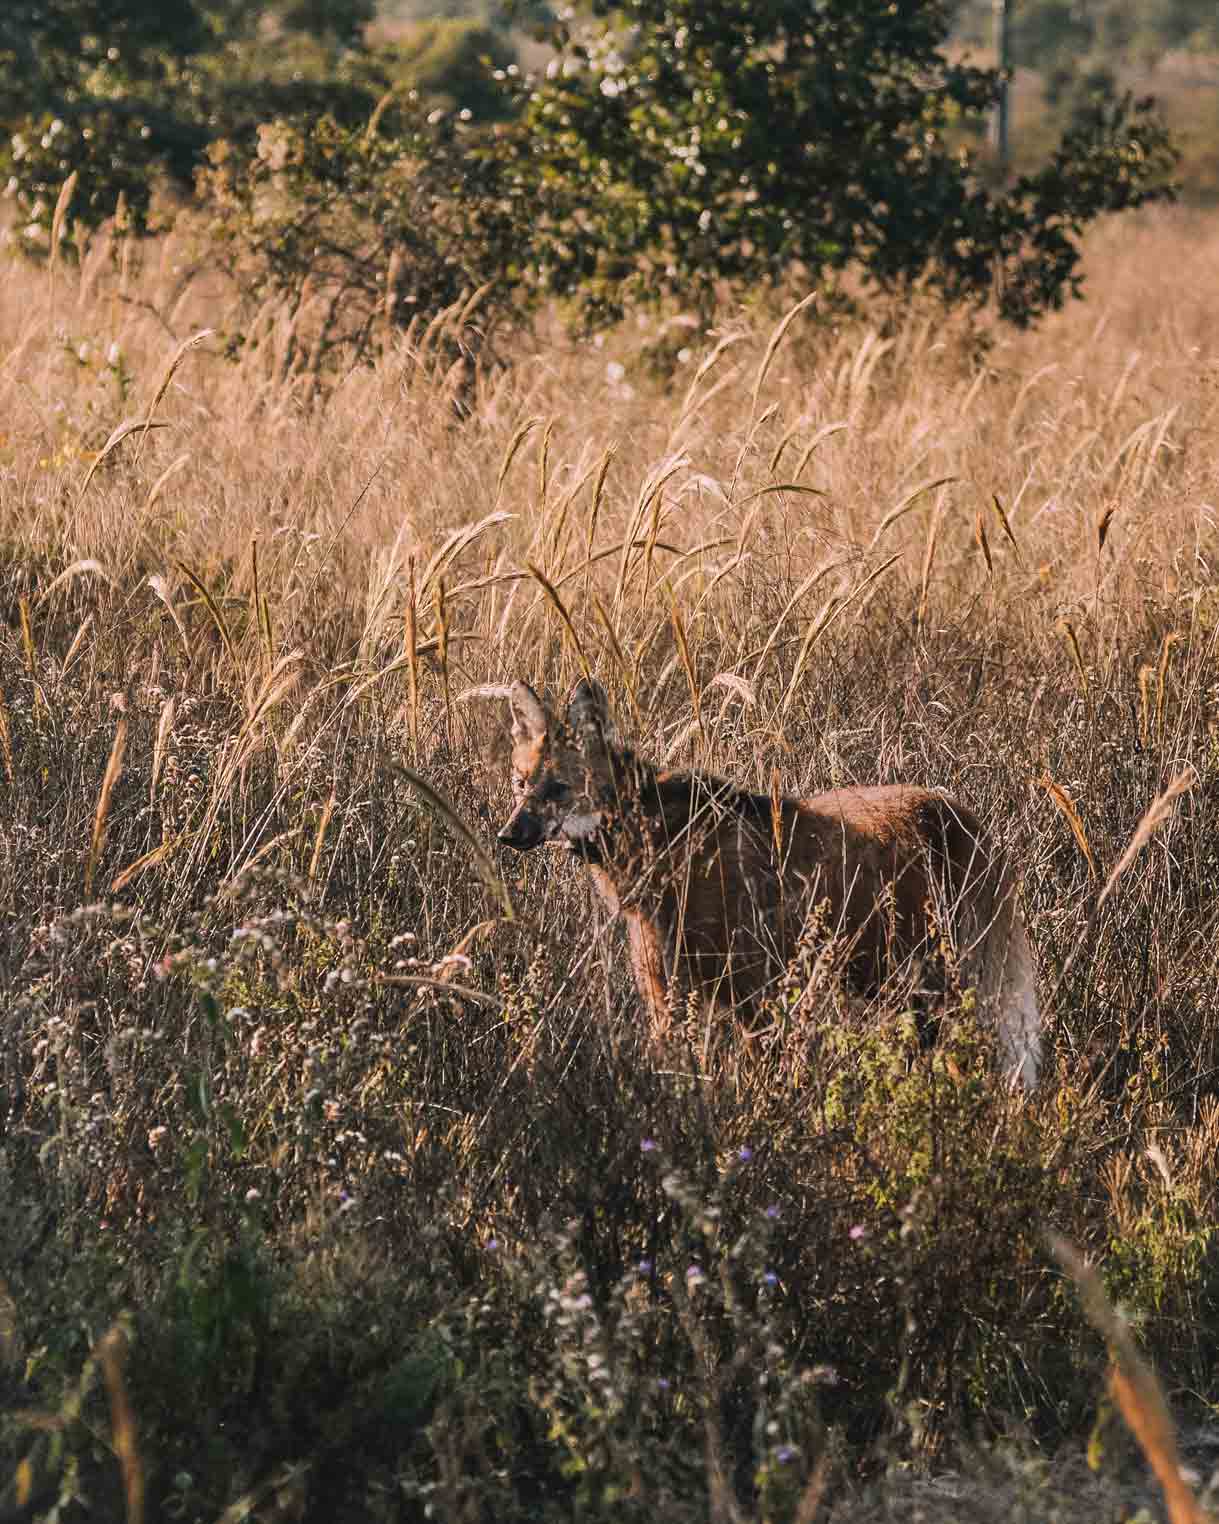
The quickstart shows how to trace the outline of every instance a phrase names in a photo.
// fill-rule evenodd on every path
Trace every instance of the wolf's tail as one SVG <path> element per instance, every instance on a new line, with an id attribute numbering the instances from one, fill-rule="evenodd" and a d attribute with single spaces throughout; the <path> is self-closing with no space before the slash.
<path id="1" fill-rule="evenodd" d="M 1042 1017 L 1038 1007 L 1035 982 L 1035 965 L 1031 945 L 1021 916 L 1014 881 L 1005 873 L 986 925 L 974 949 L 978 994 L 992 1016 L 1011 1081 L 1031 1090 L 1038 1080 L 1042 1058 Z"/>

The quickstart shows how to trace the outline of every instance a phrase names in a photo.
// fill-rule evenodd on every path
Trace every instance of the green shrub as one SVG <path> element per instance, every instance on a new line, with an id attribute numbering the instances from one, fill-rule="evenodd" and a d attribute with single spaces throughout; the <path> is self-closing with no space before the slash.
<path id="1" fill-rule="evenodd" d="M 529 307 L 522 258 L 527 232 L 523 230 L 510 165 L 481 150 L 460 121 L 425 114 L 419 102 L 409 100 L 396 109 L 398 131 L 392 138 L 372 129 L 349 129 L 326 117 L 307 130 L 282 121 L 260 127 L 254 151 L 228 143 L 213 144 L 200 186 L 208 243 L 247 298 L 251 314 L 277 297 L 291 319 L 280 362 L 285 373 L 303 369 L 315 374 L 339 361 L 348 364 L 374 353 L 386 333 L 415 324 L 419 337 L 442 313 L 450 315 L 440 338 L 431 334 L 432 351 L 467 369 L 486 353 L 495 332 L 519 324 Z M 264 341 L 270 335 L 253 331 L 230 336 L 235 347 Z"/>
<path id="2" fill-rule="evenodd" d="M 725 284 L 742 293 L 792 277 L 811 284 L 849 268 L 883 291 L 904 291 L 920 281 L 955 305 L 994 301 L 1003 318 L 1025 325 L 1078 292 L 1079 230 L 1099 215 L 1167 195 L 1175 156 L 1163 126 L 1144 103 L 1121 102 L 1075 126 L 1046 168 L 1004 189 L 987 190 L 966 153 L 954 147 L 957 125 L 990 109 L 999 76 L 947 57 L 950 7 L 942 3 L 877 7 L 868 0 L 811 9 L 795 0 L 753 11 L 731 0 L 633 0 L 619 8 L 593 7 L 608 22 L 559 32 L 561 56 L 528 96 L 523 152 L 537 173 L 547 273 L 552 290 L 576 296 L 590 325 L 614 321 L 635 304 L 669 296 L 709 314 Z"/>

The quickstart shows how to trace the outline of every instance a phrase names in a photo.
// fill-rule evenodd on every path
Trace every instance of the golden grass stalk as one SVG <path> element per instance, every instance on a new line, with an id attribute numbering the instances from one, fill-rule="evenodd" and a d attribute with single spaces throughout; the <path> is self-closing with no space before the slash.
<path id="1" fill-rule="evenodd" d="M 516 518 L 516 514 L 497 510 L 487 515 L 476 523 L 461 526 L 448 536 L 430 560 L 419 583 L 419 593 L 426 596 L 434 583 L 467 548 L 493 527 Z"/>
<path id="2" fill-rule="evenodd" d="M 589 593 L 589 580 L 588 571 L 592 564 L 593 546 L 608 474 L 617 452 L 617 443 L 611 443 L 605 448 L 598 466 L 590 507 L 586 538 L 585 553 L 586 555 L 584 589 L 586 601 Z"/>
<path id="3" fill-rule="evenodd" d="M 383 93 L 377 101 L 366 125 L 364 133 L 365 142 L 371 142 L 377 135 L 380 123 L 385 112 L 392 103 L 397 92 L 395 88 L 391 88 Z"/>
<path id="4" fill-rule="evenodd" d="M 1144 814 L 1125 849 L 1110 874 L 1098 898 L 1098 907 L 1105 902 L 1115 885 L 1156 831 L 1170 820 L 1175 812 L 1175 800 L 1194 787 L 1198 780 L 1197 772 L 1190 767 L 1176 775 L 1155 799 Z"/>
<path id="5" fill-rule="evenodd" d="M 180 638 L 188 658 L 191 653 L 190 642 L 184 625 L 174 605 L 166 579 L 158 574 L 152 574 L 147 579 L 147 584 L 168 612 Z"/>
<path id="6" fill-rule="evenodd" d="M 780 726 L 785 719 L 794 697 L 805 666 L 815 644 L 830 626 L 851 606 L 895 563 L 901 559 L 900 554 L 896 552 L 866 576 L 854 590 L 844 597 L 838 594 L 832 595 L 819 619 L 811 625 L 801 649 L 779 711 Z"/>
<path id="7" fill-rule="evenodd" d="M 68 674 L 94 622 L 94 615 L 90 612 L 81 623 L 76 632 L 63 659 L 60 672 L 61 678 Z"/>
<path id="8" fill-rule="evenodd" d="M 681 449 L 683 437 L 699 416 L 721 392 L 730 387 L 737 379 L 740 371 L 736 368 L 730 368 L 728 372 L 722 376 L 704 393 L 700 396 L 692 409 L 680 419 L 677 425 L 671 430 L 666 447 L 666 452 L 670 454 Z"/>
<path id="9" fill-rule="evenodd" d="M 735 696 L 744 707 L 755 707 L 757 702 L 757 695 L 754 686 L 736 673 L 725 671 L 716 674 L 706 686 L 708 690 L 717 687 L 726 689 Z"/>
<path id="10" fill-rule="evenodd" d="M 549 469 L 550 453 L 556 419 L 551 418 L 546 423 L 539 446 L 538 459 L 539 480 L 538 485 L 538 504 L 539 512 L 544 511 L 549 489 Z"/>
<path id="11" fill-rule="evenodd" d="M 1097 876 L 1097 867 L 1090 843 L 1079 811 L 1066 789 L 1047 773 L 1039 780 L 1053 802 L 1068 824 L 1093 877 Z"/>
<path id="12" fill-rule="evenodd" d="M 408 565 L 408 596 L 404 622 L 404 654 L 407 666 L 408 698 L 408 721 L 413 757 L 418 755 L 419 735 L 419 655 L 416 599 L 415 558 L 411 556 Z"/>
<path id="13" fill-rule="evenodd" d="M 233 890 L 244 876 L 255 868 L 285 844 L 299 837 L 302 833 L 303 827 L 298 826 L 279 833 L 260 847 L 245 861 L 232 871 L 222 887 L 222 892 L 227 893 Z"/>
<path id="14" fill-rule="evenodd" d="M 550 534 L 550 543 L 546 564 L 561 567 L 565 533 L 572 506 L 581 491 L 593 476 L 596 467 L 591 467 L 583 472 L 577 481 L 561 498 L 554 514 L 554 527 Z M 539 536 L 545 538 L 545 519 L 543 515 L 539 528 Z"/>
<path id="15" fill-rule="evenodd" d="M 1114 498 L 1104 509 L 1098 518 L 1096 526 L 1097 552 L 1098 556 L 1103 552 L 1110 528 L 1119 506 L 1119 500 Z"/>
<path id="16" fill-rule="evenodd" d="M 2 762 L 7 781 L 11 787 L 14 781 L 13 755 L 10 723 L 3 688 L 0 686 L 0 762 Z"/>
<path id="17" fill-rule="evenodd" d="M 460 330 L 468 325 L 475 311 L 496 284 L 495 280 L 488 280 L 473 290 L 463 303 L 457 304 L 457 309 L 453 325 Z"/>
<path id="18" fill-rule="evenodd" d="M 1164 737 L 1165 705 L 1167 677 L 1172 649 L 1181 639 L 1180 632 L 1170 631 L 1163 639 L 1157 668 L 1155 721 L 1158 741 L 1162 744 Z"/>
<path id="19" fill-rule="evenodd" d="M 926 617 L 929 597 L 930 583 L 943 516 L 938 507 L 933 512 L 928 524 L 921 575 L 920 595 L 917 614 L 917 623 L 921 629 Z"/>
<path id="20" fill-rule="evenodd" d="M 765 426 L 779 411 L 779 402 L 772 402 L 761 415 L 755 418 L 751 412 L 752 421 L 739 448 L 731 476 L 729 495 L 734 498 L 743 465 L 753 449 L 757 437 Z"/>
<path id="21" fill-rule="evenodd" d="M 689 386 L 677 415 L 677 420 L 671 433 L 668 447 L 670 451 L 675 448 L 674 441 L 685 426 L 708 399 L 705 395 L 695 406 L 699 387 L 727 350 L 743 340 L 745 335 L 742 331 L 721 337 L 713 348 L 701 361 Z"/>
<path id="22" fill-rule="evenodd" d="M 1070 619 L 1064 617 L 1057 621 L 1056 626 L 1069 645 L 1080 682 L 1081 689 L 1085 697 L 1089 697 L 1089 685 L 1081 647 L 1074 625 Z"/>
<path id="23" fill-rule="evenodd" d="M 104 1377 L 110 1404 L 112 1443 L 122 1474 L 126 1506 L 127 1524 L 141 1524 L 144 1516 L 145 1482 L 135 1419 L 126 1388 L 123 1366 L 127 1351 L 127 1338 L 121 1327 L 116 1323 L 97 1346 L 97 1357 Z"/>
<path id="24" fill-rule="evenodd" d="M 1183 1476 L 1175 1429 L 1161 1385 L 1149 1363 L 1142 1357 L 1126 1323 L 1108 1301 L 1096 1271 L 1065 1238 L 1052 1233 L 1049 1243 L 1053 1254 L 1077 1286 L 1088 1319 L 1109 1344 L 1111 1363 L 1109 1382 L 1111 1395 L 1163 1490 L 1169 1524 L 1207 1524 L 1205 1516 Z"/>
<path id="25" fill-rule="evenodd" d="M 642 599 L 647 602 L 651 589 L 654 554 L 664 513 L 664 492 L 658 492 L 653 499 L 651 518 L 644 551 L 644 565 L 642 591 Z"/>
<path id="26" fill-rule="evenodd" d="M 772 455 L 768 467 L 768 474 L 773 476 L 777 470 L 778 466 L 787 447 L 796 437 L 804 425 L 802 421 L 792 426 L 781 438 Z"/>
<path id="27" fill-rule="evenodd" d="M 804 451 L 793 474 L 793 479 L 798 481 L 813 455 L 822 443 L 827 439 L 849 428 L 849 424 L 845 421 L 839 421 L 824 426 L 818 431 Z"/>
<path id="28" fill-rule="evenodd" d="M 528 572 L 538 583 L 546 599 L 559 615 L 563 627 L 573 646 L 585 677 L 591 678 L 592 672 L 585 650 L 570 615 L 554 585 L 541 570 L 531 563 L 527 563 Z"/>
<path id="29" fill-rule="evenodd" d="M 793 307 L 780 321 L 772 333 L 763 356 L 755 381 L 751 401 L 751 418 L 756 415 L 760 392 L 775 356 L 786 334 L 797 317 L 817 300 L 818 292 L 812 291 Z"/>
<path id="30" fill-rule="evenodd" d="M 449 671 L 449 610 L 444 579 L 440 576 L 433 585 L 433 599 L 438 659 L 441 671 L 442 691 L 445 716 L 446 739 L 448 746 L 452 746 L 451 697 Z"/>
<path id="31" fill-rule="evenodd" d="M 113 790 L 121 775 L 128 731 L 128 717 L 124 705 L 120 709 L 113 742 L 96 804 L 91 843 L 85 869 L 84 890 L 87 897 L 91 894 L 97 864 L 104 846 Z"/>
<path id="32" fill-rule="evenodd" d="M 326 834 L 337 799 L 336 793 L 332 789 L 321 812 L 314 838 L 313 847 L 305 877 L 312 883 L 316 878 Z"/>
<path id="33" fill-rule="evenodd" d="M 126 420 L 118 425 L 111 434 L 101 450 L 91 462 L 78 495 L 78 501 L 82 500 L 96 472 L 122 442 L 132 435 L 139 433 L 142 439 L 150 429 L 169 427 L 167 423 L 148 420 Z"/>
<path id="34" fill-rule="evenodd" d="M 992 503 L 1005 536 L 1011 545 L 1018 562 L 1021 560 L 1020 548 L 1012 528 L 1010 521 L 1002 503 L 997 494 L 992 494 Z"/>
<path id="35" fill-rule="evenodd" d="M 302 673 L 297 665 L 305 655 L 301 648 L 296 648 L 284 655 L 264 680 L 257 694 L 249 706 L 248 714 L 239 733 L 233 757 L 228 766 L 230 772 L 235 773 L 247 760 L 246 744 L 253 736 L 260 721 L 298 685 Z"/>
<path id="36" fill-rule="evenodd" d="M 243 669 L 225 619 L 218 603 L 201 578 L 187 563 L 178 560 L 177 565 L 198 592 L 209 612 L 231 661 L 235 675 L 240 683 L 243 676 Z"/>
<path id="37" fill-rule="evenodd" d="M 591 557 L 599 515 L 609 471 L 617 455 L 618 445 L 612 441 L 604 450 L 598 468 L 590 508 L 587 538 L 587 554 Z"/>
<path id="38" fill-rule="evenodd" d="M 31 624 L 29 602 L 25 595 L 20 595 L 18 602 L 18 607 L 23 653 L 28 675 L 32 681 L 36 682 L 36 651 Z"/>
<path id="39" fill-rule="evenodd" d="M 617 667 L 637 726 L 641 724 L 641 716 L 637 701 L 631 666 L 626 657 L 610 616 L 599 598 L 594 593 L 591 598 L 592 607 L 606 634 L 614 661 Z"/>
<path id="40" fill-rule="evenodd" d="M 59 191 L 53 212 L 50 231 L 50 244 L 48 256 L 48 293 L 50 309 L 54 312 L 55 280 L 59 263 L 59 248 L 62 237 L 64 223 L 78 180 L 78 171 L 73 171 L 64 182 Z"/>
<path id="41" fill-rule="evenodd" d="M 189 464 L 191 456 L 187 453 L 183 453 L 175 458 L 161 473 L 153 484 L 145 501 L 144 511 L 146 515 L 151 512 L 165 487 L 175 474 Z"/>
<path id="42" fill-rule="evenodd" d="M 175 712 L 175 702 L 171 695 L 162 704 L 159 716 L 152 761 L 149 800 L 150 806 L 155 804 L 156 793 L 165 753 L 165 746 L 172 728 Z"/>
<path id="43" fill-rule="evenodd" d="M 272 618 L 268 599 L 264 591 L 258 602 L 258 609 L 259 623 L 266 651 L 266 663 L 268 671 L 274 665 L 274 636 Z"/>
<path id="44" fill-rule="evenodd" d="M 174 375 L 188 353 L 213 336 L 215 331 L 210 328 L 205 328 L 182 341 L 177 347 L 170 359 L 160 379 L 149 404 L 144 424 L 145 431 L 153 426 L 154 416 L 172 381 Z"/>
<path id="45" fill-rule="evenodd" d="M 844 557 L 816 569 L 804 579 L 789 599 L 773 625 L 755 665 L 751 680 L 756 684 L 766 660 L 774 646 L 782 629 L 792 611 L 808 592 L 830 573 L 848 564 L 850 558 Z"/>
<path id="46" fill-rule="evenodd" d="M 777 765 L 772 767 L 770 781 L 770 808 L 773 840 L 776 864 L 781 864 L 783 860 L 783 794 L 780 771 Z M 783 875 L 779 874 L 779 883 L 782 888 Z"/>
<path id="47" fill-rule="evenodd" d="M 670 617 L 680 662 L 686 677 L 690 693 L 694 721 L 704 745 L 709 743 L 702 715 L 701 695 L 683 620 L 674 593 L 670 590 Z"/>
<path id="48" fill-rule="evenodd" d="M 141 856 L 116 875 L 111 884 L 111 892 L 118 893 L 143 872 L 170 859 L 177 848 L 186 838 L 186 833 L 180 833 Z"/>
<path id="49" fill-rule="evenodd" d="M 484 884 L 502 908 L 503 918 L 511 922 L 518 919 L 508 888 L 499 875 L 491 859 L 474 833 L 463 821 L 453 805 L 423 777 L 391 759 L 388 765 L 409 783 L 412 788 L 445 823 L 470 851 L 477 871 Z"/>
<path id="50" fill-rule="evenodd" d="M 987 566 L 988 575 L 993 577 L 994 570 L 992 557 L 981 510 L 975 515 L 975 540 Z"/>
<path id="51" fill-rule="evenodd" d="M 631 551 L 637 542 L 636 537 L 646 514 L 673 476 L 689 463 L 684 455 L 661 462 L 658 468 L 647 477 L 633 508 L 622 546 L 622 552 L 615 594 L 615 605 L 620 608 L 622 604 L 631 561 Z"/>
<path id="52" fill-rule="evenodd" d="M 43 591 L 38 600 L 39 605 L 43 604 L 58 587 L 80 575 L 89 574 L 97 576 L 107 583 L 111 589 L 117 591 L 115 580 L 101 563 L 95 559 L 85 558 L 73 563 L 54 578 Z"/>
<path id="53" fill-rule="evenodd" d="M 535 416 L 524 421 L 517 429 L 510 440 L 498 474 L 495 501 L 498 504 L 507 477 L 518 452 L 530 433 L 542 422 L 541 418 Z"/>
<path id="54" fill-rule="evenodd" d="M 496 1010 L 502 1009 L 503 1001 L 493 993 L 457 983 L 451 980 L 428 976 L 395 974 L 391 975 L 377 975 L 375 983 L 390 987 L 431 989 L 457 996 Z"/>
<path id="55" fill-rule="evenodd" d="M 918 505 L 920 499 L 927 493 L 956 482 L 958 478 L 954 476 L 947 476 L 927 481 L 919 485 L 901 499 L 883 518 L 875 531 L 867 548 L 871 551 L 890 527 Z"/>
<path id="56" fill-rule="evenodd" d="M 737 507 L 742 508 L 757 499 L 773 494 L 791 492 L 813 496 L 822 497 L 827 496 L 823 490 L 795 481 L 780 483 L 772 483 L 758 489 L 738 501 Z"/>
<path id="57" fill-rule="evenodd" d="M 261 631 L 262 627 L 258 557 L 258 538 L 256 534 L 251 537 L 250 553 L 251 557 L 252 599 L 252 609 L 255 623 Z M 271 662 L 269 646 L 264 643 L 264 671 L 270 671 Z"/>
<path id="58" fill-rule="evenodd" d="M 1151 691 L 1151 679 L 1156 669 L 1150 664 L 1142 664 L 1138 672 L 1138 681 L 1140 700 L 1140 740 L 1143 746 L 1148 746 L 1150 739 L 1152 714 Z"/>

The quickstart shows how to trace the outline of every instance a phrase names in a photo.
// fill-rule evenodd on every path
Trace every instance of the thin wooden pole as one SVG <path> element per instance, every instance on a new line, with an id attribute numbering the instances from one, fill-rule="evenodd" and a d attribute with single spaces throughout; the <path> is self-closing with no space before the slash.
<path id="1" fill-rule="evenodd" d="M 1014 0 L 993 0 L 994 40 L 1000 77 L 999 90 L 991 122 L 991 140 L 1000 172 L 1006 175 L 1010 162 L 1010 89 L 1011 57 L 1011 13 Z"/>

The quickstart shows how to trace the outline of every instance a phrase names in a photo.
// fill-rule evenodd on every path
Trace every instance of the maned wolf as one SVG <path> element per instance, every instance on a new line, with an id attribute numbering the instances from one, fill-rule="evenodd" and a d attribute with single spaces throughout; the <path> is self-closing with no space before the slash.
<path id="1" fill-rule="evenodd" d="M 846 979 L 860 993 L 876 993 L 885 978 L 921 956 L 942 986 L 944 968 L 936 948 L 953 947 L 963 987 L 973 987 L 997 1030 L 1006 1070 L 1027 1088 L 1037 1080 L 1042 1046 L 1032 960 L 1008 864 L 967 807 L 928 788 L 898 785 L 838 789 L 801 799 L 754 795 L 712 775 L 661 772 L 617 743 L 602 687 L 582 680 L 573 691 L 565 718 L 557 719 L 528 684 L 518 681 L 507 692 L 512 712 L 514 812 L 498 834 L 501 843 L 524 852 L 546 842 L 561 842 L 587 863 L 602 901 L 625 920 L 635 980 L 645 1008 L 658 1025 L 687 991 L 733 1006 L 751 1006 L 785 967 L 803 932 L 819 927 L 844 944 Z"/>

